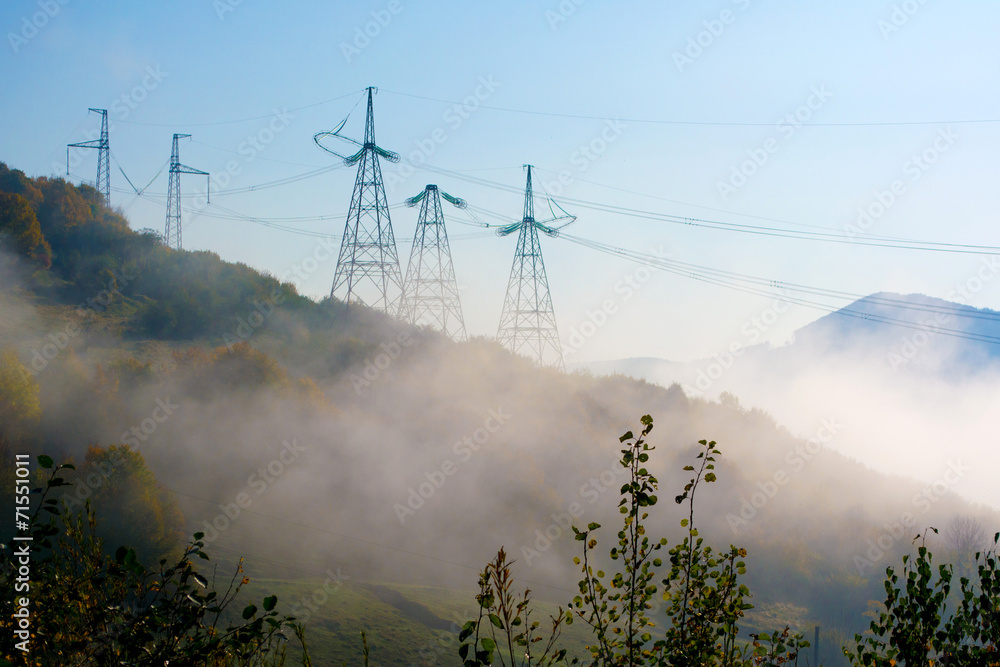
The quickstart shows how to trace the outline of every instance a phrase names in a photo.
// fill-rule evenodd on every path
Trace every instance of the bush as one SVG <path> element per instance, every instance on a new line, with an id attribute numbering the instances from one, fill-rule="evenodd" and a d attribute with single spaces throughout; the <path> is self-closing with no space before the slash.
<path id="1" fill-rule="evenodd" d="M 481 667 L 498 658 L 501 665 L 549 664 L 565 657 L 566 651 L 554 648 L 563 623 L 584 622 L 591 628 L 594 642 L 588 647 L 591 666 L 686 665 L 728 665 L 735 666 L 797 664 L 801 649 L 810 644 L 788 628 L 768 635 L 753 635 L 750 642 L 738 640 L 739 620 L 749 608 L 750 591 L 738 579 L 745 574 L 745 550 L 732 545 L 720 554 L 704 544 L 694 524 L 694 500 L 700 485 L 716 481 L 715 462 L 720 453 L 714 441 L 701 441 L 696 463 L 683 469 L 694 474 L 674 502 L 688 505 L 688 517 L 680 522 L 688 536 L 668 552 L 670 569 L 658 575 L 665 562 L 657 555 L 667 544 L 667 539 L 651 540 L 646 533 L 647 510 L 657 504 L 658 481 L 646 468 L 652 448 L 646 440 L 654 425 L 648 414 L 641 419 L 643 429 L 637 438 L 630 430 L 619 438 L 624 445 L 620 463 L 629 473 L 629 481 L 622 486 L 619 510 L 625 519 L 616 544 L 610 551 L 610 559 L 623 567 L 609 575 L 593 568 L 591 558 L 600 524 L 592 523 L 583 530 L 573 527 L 576 540 L 582 542 L 582 556 L 573 559 L 581 567 L 580 594 L 573 599 L 569 610 L 554 619 L 544 653 L 538 658 L 531 656 L 530 645 L 542 639 L 517 630 L 531 613 L 527 593 L 514 607 L 518 613 L 507 618 L 496 612 L 509 607 L 509 564 L 504 563 L 503 550 L 481 575 L 478 601 L 484 613 L 463 628 L 461 656 L 466 667 Z M 663 600 L 669 624 L 654 640 L 655 626 L 650 614 Z"/>
<path id="2" fill-rule="evenodd" d="M 236 666 L 284 664 L 286 631 L 294 629 L 301 640 L 301 629 L 293 625 L 293 618 L 277 615 L 275 596 L 264 597 L 260 604 L 247 604 L 234 621 L 232 606 L 248 582 L 240 563 L 224 591 L 216 590 L 195 566 L 195 559 L 209 561 L 199 532 L 174 564 L 162 559 L 158 568 L 146 570 L 131 547 L 119 547 L 112 558 L 105 554 L 96 532 L 97 520 L 89 504 L 83 513 L 62 514 L 58 500 L 49 496 L 53 490 L 67 485 L 60 472 L 74 466 L 64 464 L 55 468 L 49 456 L 38 457 L 40 468 L 51 470 L 44 487 L 33 489 L 39 496 L 27 530 L 32 540 L 13 543 L 30 546 L 30 590 L 17 595 L 30 597 L 30 616 L 23 630 L 14 617 L 18 559 L 11 544 L 4 545 L 0 559 L 0 633 L 2 637 L 0 665 L 62 666 L 103 667 L 107 665 Z M 304 653 L 303 664 L 308 665 L 308 655 Z"/>

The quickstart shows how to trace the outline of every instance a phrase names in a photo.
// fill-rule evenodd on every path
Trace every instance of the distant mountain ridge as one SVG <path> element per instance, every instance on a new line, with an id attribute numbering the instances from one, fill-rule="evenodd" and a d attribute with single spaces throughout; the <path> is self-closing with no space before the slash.
<path id="1" fill-rule="evenodd" d="M 710 357 L 688 362 L 651 357 L 629 358 L 571 364 L 572 369 L 586 369 L 599 374 L 620 373 L 660 384 L 678 383 L 697 389 L 706 377 L 714 381 L 719 369 L 728 370 L 739 359 L 766 360 L 773 368 L 786 369 L 797 366 L 813 356 L 841 355 L 860 361 L 880 361 L 895 371 L 904 369 L 944 374 L 942 367 L 947 366 L 947 374 L 978 371 L 982 366 L 1000 363 L 1000 312 L 919 294 L 880 292 L 859 299 L 839 310 L 825 315 L 795 331 L 789 344 L 777 347 L 762 343 L 738 346 L 738 350 L 721 350 Z"/>

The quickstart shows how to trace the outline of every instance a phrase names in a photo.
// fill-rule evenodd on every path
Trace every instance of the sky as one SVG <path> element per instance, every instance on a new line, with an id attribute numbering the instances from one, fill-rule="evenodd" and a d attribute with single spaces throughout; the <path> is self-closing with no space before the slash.
<path id="1" fill-rule="evenodd" d="M 112 198 L 136 228 L 164 229 L 168 162 L 172 133 L 192 134 L 181 142 L 181 163 L 212 173 L 211 203 L 205 203 L 206 178 L 184 175 L 184 248 L 211 251 L 294 282 L 302 293 L 318 299 L 330 293 L 336 259 L 302 270 L 317 248 L 342 232 L 356 173 L 314 145 L 313 135 L 348 119 L 345 134 L 363 136 L 364 88 L 373 85 L 377 144 L 404 156 L 400 164 L 381 164 L 404 269 L 418 212 L 398 205 L 431 182 L 477 208 L 445 211 L 468 332 L 495 336 L 516 242 L 475 225 L 521 218 L 526 163 L 535 165 L 535 186 L 578 217 L 567 234 L 673 260 L 855 294 L 887 291 L 949 297 L 988 261 L 983 255 L 918 251 L 725 231 L 600 211 L 567 200 L 722 222 L 868 238 L 876 236 L 989 246 L 1000 246 L 995 160 L 1000 151 L 1000 3 L 920 0 L 818 3 L 741 1 L 617 3 L 571 0 L 532 3 L 274 2 L 259 0 L 180 0 L 166 4 L 74 0 L 11 1 L 0 6 L 2 89 L 0 159 L 32 176 L 66 176 L 66 144 L 94 138 L 100 122 L 88 107 L 109 109 Z M 728 346 L 747 322 L 774 308 L 774 300 L 643 267 L 560 238 L 543 237 L 542 244 L 560 335 L 575 361 L 651 356 L 677 360 L 702 359 Z M 825 312 L 792 305 L 760 333 L 776 345 Z M 92 183 L 96 172 L 96 150 L 75 151 L 69 179 Z M 1000 284 L 986 281 L 963 302 L 1000 309 Z M 549 209 L 539 197 L 537 218 Z M 833 309 L 852 299 L 828 300 Z"/>

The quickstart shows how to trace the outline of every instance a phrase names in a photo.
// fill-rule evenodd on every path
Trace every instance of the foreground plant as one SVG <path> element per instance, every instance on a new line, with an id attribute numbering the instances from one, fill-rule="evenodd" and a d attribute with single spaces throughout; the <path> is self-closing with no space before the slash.
<path id="1" fill-rule="evenodd" d="M 737 580 L 745 571 L 746 550 L 733 546 L 719 556 L 702 541 L 694 522 L 694 500 L 700 484 L 716 482 L 715 463 L 719 452 L 714 441 L 700 441 L 696 465 L 686 465 L 683 470 L 695 473 L 674 502 L 688 505 L 688 517 L 680 525 L 688 530 L 684 541 L 669 550 L 670 569 L 657 586 L 653 581 L 663 561 L 653 555 L 667 544 L 665 537 L 653 542 L 646 535 L 647 508 L 656 505 L 658 482 L 645 466 L 653 449 L 645 440 L 653 428 L 653 419 L 648 414 L 641 419 L 643 429 L 637 438 L 630 430 L 619 439 L 625 444 L 620 462 L 630 473 L 629 482 L 623 486 L 619 509 L 625 517 L 623 530 L 618 533 L 618 545 L 610 550 L 611 560 L 622 560 L 624 569 L 607 580 L 604 572 L 592 569 L 590 554 L 598 542 L 590 534 L 601 526 L 592 522 L 584 532 L 574 528 L 576 539 L 583 542 L 581 594 L 572 601 L 576 616 L 592 627 L 596 641 L 590 648 L 593 665 L 730 665 L 747 663 L 743 648 L 737 641 L 739 620 L 750 607 L 748 588 Z M 665 614 L 670 621 L 661 638 L 654 640 L 650 629 L 655 625 L 646 612 L 655 608 L 657 592 L 666 603 Z"/>
<path id="2" fill-rule="evenodd" d="M 57 499 L 48 496 L 53 489 L 68 485 L 60 471 L 74 469 L 67 464 L 54 467 L 50 457 L 40 456 L 38 466 L 51 471 L 44 487 L 32 490 L 40 496 L 27 528 L 31 535 L 30 638 L 23 652 L 14 646 L 12 620 L 18 562 L 10 545 L 5 545 L 0 558 L 0 619 L 3 647 L 0 664 L 96 666 L 113 665 L 177 665 L 248 666 L 284 664 L 286 653 L 285 630 L 294 630 L 301 641 L 301 628 L 295 627 L 291 617 L 277 615 L 275 596 L 264 597 L 259 607 L 252 603 L 245 606 L 234 622 L 231 607 L 249 580 L 243 573 L 242 560 L 224 592 L 215 591 L 195 566 L 195 559 L 209 561 L 199 532 L 177 562 L 169 566 L 164 558 L 155 570 L 147 570 L 130 547 L 120 547 L 113 558 L 106 555 L 96 534 L 97 520 L 88 503 L 84 512 L 63 514 Z"/>
<path id="3" fill-rule="evenodd" d="M 513 561 L 507 561 L 505 552 L 502 547 L 493 561 L 487 564 L 479 579 L 480 592 L 477 596 L 479 614 L 477 619 L 468 621 L 459 634 L 460 646 L 459 653 L 466 667 L 488 666 L 499 660 L 500 665 L 545 667 L 565 660 L 566 651 L 555 648 L 565 617 L 561 607 L 552 618 L 547 640 L 541 633 L 540 622 L 531 620 L 530 590 L 526 589 L 519 598 L 513 591 L 513 580 L 510 570 Z"/>
<path id="4" fill-rule="evenodd" d="M 577 594 L 565 615 L 565 622 L 581 621 L 591 627 L 594 643 L 588 646 L 591 666 L 688 665 L 764 666 L 797 662 L 800 650 L 810 644 L 787 627 L 770 635 L 751 636 L 752 642 L 738 640 L 738 622 L 751 607 L 749 589 L 738 581 L 745 572 L 745 550 L 732 545 L 720 554 L 702 542 L 694 523 L 694 500 L 701 485 L 716 481 L 715 464 L 719 451 L 714 441 L 700 441 L 695 465 L 684 466 L 693 475 L 674 502 L 688 505 L 687 517 L 680 524 L 688 531 L 683 541 L 667 552 L 670 568 L 663 574 L 658 574 L 665 560 L 657 555 L 667 544 L 666 538 L 650 539 L 645 526 L 649 509 L 657 504 L 658 481 L 646 467 L 653 449 L 646 440 L 653 428 L 653 419 L 648 415 L 641 418 L 642 430 L 637 438 L 631 431 L 623 434 L 620 464 L 628 471 L 629 479 L 621 488 L 620 512 L 625 518 L 616 544 L 609 552 L 611 560 L 622 565 L 620 570 L 609 575 L 594 566 L 599 524 L 591 523 L 583 530 L 573 527 L 576 540 L 583 543 L 583 556 L 574 558 L 583 573 Z M 479 621 L 469 622 L 463 630 L 461 655 L 467 667 L 490 664 L 497 655 L 504 662 L 493 636 L 481 636 L 484 617 L 500 629 L 511 627 L 504 616 L 493 613 L 512 604 L 504 592 L 511 586 L 502 548 L 496 561 L 488 565 L 480 579 L 480 606 L 485 610 Z M 565 651 L 554 651 L 552 642 L 558 637 L 559 622 L 554 618 L 553 631 L 544 656 L 565 657 Z M 652 615 L 662 608 L 670 624 L 659 633 Z M 527 614 L 528 595 L 515 605 L 518 612 Z M 505 651 L 512 656 L 514 644 L 508 644 Z"/>
<path id="5" fill-rule="evenodd" d="M 903 555 L 901 574 L 890 566 L 886 570 L 884 611 L 872 622 L 867 635 L 855 635 L 853 647 L 844 647 L 844 654 L 852 664 L 873 666 L 946 664 L 951 665 L 1000 666 L 1000 568 L 998 564 L 1000 533 L 995 533 L 992 549 L 975 555 L 974 576 L 960 578 L 956 608 L 951 612 L 948 607 L 952 597 L 954 576 L 952 564 L 933 565 L 933 557 L 925 545 L 926 533 L 915 538 L 920 542 L 915 557 Z"/>

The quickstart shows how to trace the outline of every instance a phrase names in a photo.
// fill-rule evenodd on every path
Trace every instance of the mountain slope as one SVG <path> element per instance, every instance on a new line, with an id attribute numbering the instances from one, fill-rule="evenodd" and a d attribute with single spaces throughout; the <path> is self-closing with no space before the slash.
<path id="1" fill-rule="evenodd" d="M 713 402 L 677 385 L 659 386 L 619 375 L 606 377 L 539 369 L 483 338 L 458 345 L 433 332 L 411 328 L 377 313 L 329 301 L 319 304 L 297 296 L 292 286 L 214 256 L 166 249 L 151 234 L 135 234 L 80 189 L 70 190 L 59 182 L 38 184 L 37 214 L 52 251 L 51 266 L 28 254 L 0 254 L 0 347 L 15 350 L 41 389 L 43 420 L 24 447 L 81 460 L 90 444 L 126 443 L 140 451 L 164 488 L 178 498 L 189 533 L 201 529 L 224 561 L 244 555 L 256 573 L 287 578 L 339 568 L 354 582 L 389 581 L 458 587 L 475 586 L 477 572 L 502 544 L 518 560 L 517 575 L 545 600 L 566 603 L 575 589 L 577 548 L 568 523 L 603 523 L 602 545 L 613 541 L 621 479 L 618 437 L 647 413 L 655 418 L 651 466 L 666 499 L 684 487 L 695 441 L 716 439 L 723 452 L 717 483 L 699 497 L 698 522 L 710 543 L 746 545 L 750 552 L 748 581 L 760 606 L 795 608 L 801 621 L 844 633 L 861 629 L 868 600 L 880 595 L 881 572 L 910 547 L 896 529 L 948 524 L 955 515 L 971 515 L 987 526 L 1000 526 L 997 513 L 964 501 L 951 483 L 929 495 L 926 483 L 881 474 L 834 450 L 849 427 L 836 411 L 805 416 L 805 438 L 797 438 L 762 411 L 745 407 L 732 395 Z M 650 531 L 680 539 L 680 510 L 663 502 L 650 522 Z M 769 354 L 753 348 L 739 363 Z M 737 378 L 739 366 L 731 362 L 724 377 Z M 14 179 L 23 193 L 37 184 Z M 72 211 L 72 225 L 55 209 Z M 50 196 L 63 204 L 46 208 Z"/>

